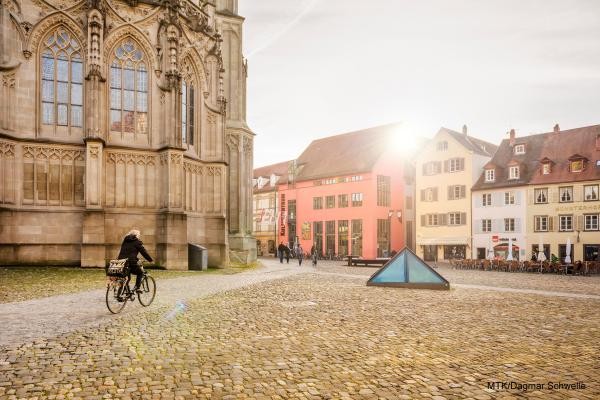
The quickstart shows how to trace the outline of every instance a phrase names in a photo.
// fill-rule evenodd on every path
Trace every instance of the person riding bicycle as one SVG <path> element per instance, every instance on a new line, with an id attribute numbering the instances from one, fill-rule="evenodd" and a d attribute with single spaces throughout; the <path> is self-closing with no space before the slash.
<path id="1" fill-rule="evenodd" d="M 128 259 L 127 264 L 131 273 L 136 273 L 136 279 L 134 291 L 140 292 L 140 285 L 144 272 L 143 267 L 138 266 L 138 253 L 140 253 L 147 261 L 152 262 L 153 260 L 144 247 L 142 242 L 140 239 L 140 231 L 133 229 L 124 237 L 118 257 L 118 259 Z M 129 274 L 128 281 L 130 278 Z"/>

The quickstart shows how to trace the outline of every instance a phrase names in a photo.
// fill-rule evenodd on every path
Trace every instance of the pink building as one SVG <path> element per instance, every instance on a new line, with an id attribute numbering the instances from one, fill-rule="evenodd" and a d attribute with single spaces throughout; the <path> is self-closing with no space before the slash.
<path id="1" fill-rule="evenodd" d="M 394 125 L 388 125 L 339 135 L 313 141 L 291 167 L 293 181 L 285 180 L 278 185 L 277 198 L 278 224 L 278 242 L 301 244 L 306 253 L 314 243 L 324 255 L 332 254 L 341 255 L 354 254 L 366 258 L 385 257 L 393 250 L 399 251 L 405 244 L 405 227 L 402 219 L 405 214 L 403 161 L 393 148 L 391 138 L 397 132 Z"/>

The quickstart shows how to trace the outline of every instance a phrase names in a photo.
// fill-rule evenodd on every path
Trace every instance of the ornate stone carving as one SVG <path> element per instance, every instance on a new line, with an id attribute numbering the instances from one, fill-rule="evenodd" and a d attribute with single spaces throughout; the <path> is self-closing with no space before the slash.
<path id="1" fill-rule="evenodd" d="M 139 165 L 149 165 L 153 166 L 156 165 L 157 156 L 149 154 L 123 152 L 107 151 L 106 154 L 106 159 L 107 163 L 118 164 L 129 164 L 131 163 Z"/>
<path id="2" fill-rule="evenodd" d="M 14 88 L 16 83 L 16 75 L 13 71 L 12 73 L 6 73 L 1 75 L 2 79 L 2 85 L 10 88 Z"/>
<path id="3" fill-rule="evenodd" d="M 111 59 L 111 52 L 113 52 L 115 47 L 125 38 L 130 37 L 143 48 L 145 54 L 148 58 L 149 62 L 155 70 L 159 69 L 157 55 L 145 36 L 143 34 L 137 27 L 131 24 L 124 24 L 113 31 L 105 38 L 104 51 L 104 59 L 109 63 Z"/>
<path id="4" fill-rule="evenodd" d="M 204 172 L 204 167 L 198 163 L 186 161 L 185 163 L 184 161 L 184 171 L 192 173 L 198 175 L 204 175 L 205 171 Z"/>
<path id="5" fill-rule="evenodd" d="M 14 158 L 15 154 L 15 145 L 9 142 L 1 141 L 0 142 L 0 157 L 5 158 Z"/>
<path id="6" fill-rule="evenodd" d="M 245 155 L 247 155 L 252 154 L 253 148 L 253 142 L 251 138 L 245 137 L 243 139 L 243 151 Z"/>
<path id="7" fill-rule="evenodd" d="M 60 160 L 66 160 L 85 161 L 85 150 L 65 147 L 58 147 L 42 145 L 23 145 L 23 158 L 41 160 L 47 159 Z"/>
<path id="8" fill-rule="evenodd" d="M 53 26 L 62 25 L 69 29 L 74 36 L 78 38 L 81 43 L 86 43 L 87 41 L 83 39 L 84 36 L 82 30 L 82 26 L 65 13 L 61 11 L 53 14 L 43 19 L 34 26 L 31 31 L 31 34 L 26 41 L 23 52 L 25 57 L 29 58 L 33 52 L 37 49 L 42 38 L 50 31 Z M 86 50 L 84 46 L 84 53 Z"/>
<path id="9" fill-rule="evenodd" d="M 226 143 L 229 149 L 237 151 L 239 148 L 240 140 L 238 136 L 233 134 L 228 134 L 227 136 Z"/>
<path id="10" fill-rule="evenodd" d="M 88 68 L 88 80 L 93 76 L 96 76 L 103 80 L 102 73 L 103 59 L 101 50 L 103 46 L 104 36 L 104 21 L 102 12 L 97 8 L 91 8 L 87 15 L 87 40 L 88 50 L 87 54 Z M 99 3 L 99 1 L 97 0 L 93 3 Z"/>

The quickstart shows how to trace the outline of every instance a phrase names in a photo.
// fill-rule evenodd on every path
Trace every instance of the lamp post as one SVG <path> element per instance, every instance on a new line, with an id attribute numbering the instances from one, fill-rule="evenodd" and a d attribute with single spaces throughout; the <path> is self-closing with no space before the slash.
<path id="1" fill-rule="evenodd" d="M 387 248 L 388 253 L 388 257 L 391 257 L 391 236 L 392 238 L 391 231 L 392 231 L 391 226 L 391 220 L 395 213 L 399 223 L 402 223 L 402 210 L 389 210 L 388 215 L 389 224 L 388 239 L 388 250 Z"/>

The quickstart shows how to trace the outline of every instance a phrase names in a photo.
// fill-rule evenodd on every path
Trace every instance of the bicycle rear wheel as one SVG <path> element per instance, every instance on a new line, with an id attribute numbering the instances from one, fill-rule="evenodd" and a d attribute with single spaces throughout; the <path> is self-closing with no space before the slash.
<path id="1" fill-rule="evenodd" d="M 124 283 L 121 279 L 117 281 L 111 282 L 107 285 L 106 298 L 106 303 L 107 307 L 111 313 L 116 314 L 122 311 L 127 302 L 127 298 L 123 296 L 124 288 Z"/>
<path id="2" fill-rule="evenodd" d="M 155 281 L 150 275 L 145 275 L 140 285 L 141 294 L 138 291 L 138 299 L 141 305 L 145 307 L 149 306 L 153 301 L 155 296 L 156 290 L 156 286 Z"/>

